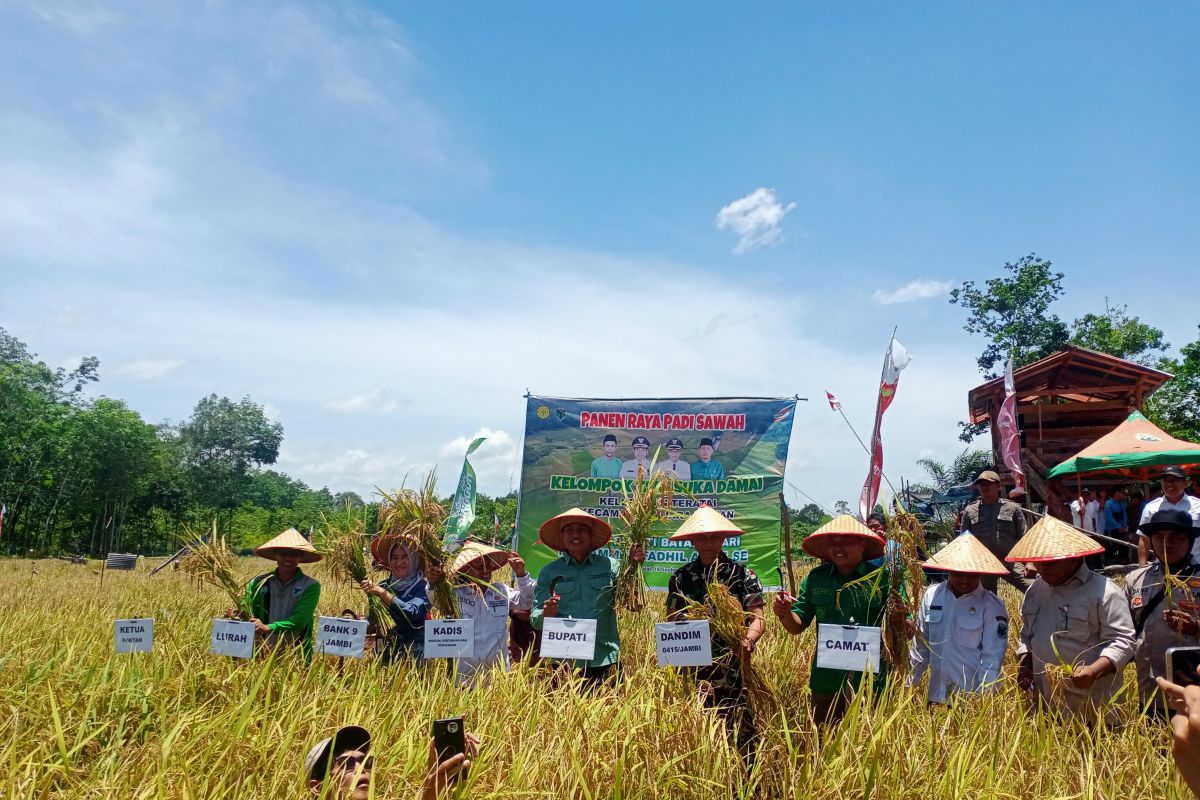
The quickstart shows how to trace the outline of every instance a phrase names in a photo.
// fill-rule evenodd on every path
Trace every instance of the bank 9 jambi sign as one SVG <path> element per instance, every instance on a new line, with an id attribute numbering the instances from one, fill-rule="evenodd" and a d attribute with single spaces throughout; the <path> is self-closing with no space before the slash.
<path id="1" fill-rule="evenodd" d="M 670 542 L 667 538 L 699 503 L 707 503 L 734 522 L 747 534 L 726 541 L 726 554 L 751 567 L 765 584 L 777 583 L 781 524 L 778 497 L 781 490 L 795 407 L 795 398 L 753 398 L 612 400 L 528 396 L 517 536 L 517 548 L 535 574 L 558 554 L 538 542 L 538 528 L 546 519 L 576 506 L 610 522 L 619 531 L 624 494 L 638 475 L 666 470 L 676 476 L 673 506 L 679 518 L 660 524 L 661 535 L 652 539 L 644 572 L 650 588 L 665 589 L 671 572 L 695 556 L 687 542 Z"/>

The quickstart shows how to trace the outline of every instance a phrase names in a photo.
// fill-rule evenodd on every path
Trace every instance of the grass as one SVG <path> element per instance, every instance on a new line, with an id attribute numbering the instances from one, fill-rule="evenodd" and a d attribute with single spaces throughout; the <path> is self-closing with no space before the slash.
<path id="1" fill-rule="evenodd" d="M 888 688 L 877 704 L 853 703 L 846 722 L 818 746 L 804 715 L 813 636 L 787 637 L 772 618 L 755 657 L 762 678 L 780 696 L 781 715 L 764 733 L 756 771 L 746 777 L 718 719 L 702 708 L 684 674 L 655 667 L 652 623 L 661 618 L 661 595 L 651 594 L 648 609 L 620 616 L 626 680 L 616 691 L 591 697 L 549 689 L 543 673 L 525 666 L 493 677 L 488 688 L 454 689 L 444 671 L 316 657 L 310 669 L 290 658 L 245 662 L 208 655 L 210 620 L 229 604 L 220 590 L 168 569 L 151 579 L 145 572 L 107 572 L 102 589 L 97 561 L 83 567 L 47 560 L 0 562 L 0 775 L 0 798 L 248 799 L 304 796 L 299 764 L 310 746 L 341 724 L 360 722 L 376 735 L 377 798 L 411 798 L 424 767 L 430 720 L 461 713 L 485 743 L 463 796 L 473 798 L 690 798 L 773 797 L 914 800 L 973 798 L 1184 798 L 1188 795 L 1170 763 L 1166 729 L 1137 722 L 1131 668 L 1121 702 L 1128 724 L 1118 731 L 1089 732 L 1027 711 L 1015 687 L 1015 661 L 1010 650 L 1000 692 L 929 710 L 921 696 L 898 684 Z M 112 620 L 140 616 L 155 618 L 155 653 L 114 655 Z M 360 590 L 332 580 L 321 564 L 307 570 L 327 584 L 318 611 L 330 615 L 363 599 Z M 240 559 L 233 564 L 241 581 L 270 566 L 259 559 Z M 1010 612 L 1016 611 L 1016 595 L 1002 587 Z M 1013 640 L 1021 617 L 1013 612 Z"/>

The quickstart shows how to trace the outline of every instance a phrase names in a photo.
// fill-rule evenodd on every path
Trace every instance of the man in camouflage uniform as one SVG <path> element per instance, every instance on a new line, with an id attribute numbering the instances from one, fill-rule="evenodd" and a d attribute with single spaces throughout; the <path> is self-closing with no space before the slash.
<path id="1" fill-rule="evenodd" d="M 1165 719 L 1169 712 L 1160 697 L 1156 681 L 1157 675 L 1174 680 L 1165 670 L 1165 653 L 1169 647 L 1200 646 L 1200 569 L 1190 552 L 1200 530 L 1194 526 L 1187 511 L 1162 509 L 1139 527 L 1139 532 L 1147 536 L 1158 560 L 1153 564 L 1134 571 L 1127 576 L 1125 590 L 1134 623 L 1135 637 L 1135 661 L 1140 700 L 1145 714 Z M 1164 574 L 1185 582 L 1184 586 L 1172 586 L 1169 599 L 1164 587 Z"/>
<path id="2" fill-rule="evenodd" d="M 981 497 L 965 507 L 962 513 L 960 531 L 969 531 L 998 559 L 1003 561 L 1013 547 L 1026 531 L 1024 513 L 1018 504 L 1000 497 L 1001 484 L 999 475 L 995 471 L 987 470 L 980 473 L 975 483 Z M 1012 562 L 1009 573 L 1003 579 L 1024 594 L 1033 583 L 1025 575 L 1024 565 Z M 987 590 L 996 592 L 998 584 L 998 576 L 984 576 L 982 583 Z"/>
<path id="3" fill-rule="evenodd" d="M 739 528 L 708 506 L 701 506 L 670 539 L 674 541 L 690 541 L 697 552 L 696 558 L 675 571 L 669 580 L 666 604 L 669 620 L 684 619 L 689 605 L 704 603 L 708 596 L 709 584 L 714 580 L 727 588 L 746 613 L 748 621 L 747 629 L 736 651 L 715 637 L 712 642 L 713 665 L 697 669 L 697 677 L 712 688 L 704 696 L 705 704 L 716 709 L 734 734 L 739 750 L 748 757 L 752 756 L 756 734 L 741 673 L 741 664 L 748 661 L 765 629 L 765 602 L 762 584 L 753 571 L 730 558 L 722 551 L 726 538 L 744 535 Z"/>

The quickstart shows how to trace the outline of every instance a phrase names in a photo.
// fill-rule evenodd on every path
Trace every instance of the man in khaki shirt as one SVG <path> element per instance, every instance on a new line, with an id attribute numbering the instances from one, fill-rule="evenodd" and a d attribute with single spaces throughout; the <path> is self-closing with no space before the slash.
<path id="1" fill-rule="evenodd" d="M 1001 486 L 999 474 L 991 470 L 984 470 L 976 479 L 975 486 L 980 495 L 979 499 L 967 505 L 963 510 L 961 521 L 961 531 L 971 533 L 998 559 L 1003 559 L 1026 532 L 1024 513 L 1019 505 L 1000 496 Z M 1032 583 L 1025 575 L 1023 563 L 1012 563 L 1008 574 L 1002 578 L 1024 594 Z M 987 590 L 996 592 L 999 578 L 993 575 L 983 577 L 983 585 Z"/>
<path id="2" fill-rule="evenodd" d="M 1039 576 L 1025 595 L 1021 609 L 1022 627 L 1018 651 L 1018 684 L 1024 690 L 1036 693 L 1042 707 L 1067 716 L 1077 716 L 1091 722 L 1106 714 L 1122 683 L 1122 671 L 1134 655 L 1134 628 L 1127 600 L 1116 584 L 1085 566 L 1084 558 L 1104 549 L 1065 523 L 1046 516 L 1037 522 L 1007 557 L 1007 561 L 1037 562 Z M 1059 667 L 1071 667 L 1070 676 L 1059 674 Z"/>

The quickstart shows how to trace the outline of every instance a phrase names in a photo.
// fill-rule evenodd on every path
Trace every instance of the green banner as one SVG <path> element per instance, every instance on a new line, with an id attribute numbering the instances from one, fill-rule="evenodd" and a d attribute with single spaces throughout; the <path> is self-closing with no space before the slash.
<path id="1" fill-rule="evenodd" d="M 516 546 L 533 574 L 558 555 L 538 541 L 538 528 L 547 519 L 576 506 L 608 521 L 619 531 L 623 491 L 641 474 L 666 470 L 677 475 L 672 503 L 674 514 L 661 525 L 662 535 L 652 539 L 644 572 L 650 588 L 665 589 L 671 573 L 696 555 L 687 542 L 671 542 L 667 538 L 700 503 L 707 503 L 738 525 L 746 534 L 726 540 L 726 554 L 752 568 L 767 587 L 779 588 L 781 518 L 779 502 L 795 406 L 793 398 L 763 398 L 596 400 L 528 396 Z"/>
<path id="2" fill-rule="evenodd" d="M 481 437 L 471 441 L 465 455 L 462 469 L 447 521 L 446 540 L 451 547 L 462 543 L 476 516 L 475 511 L 477 491 L 477 482 L 475 472 L 469 461 L 469 457 L 487 438 Z"/>

